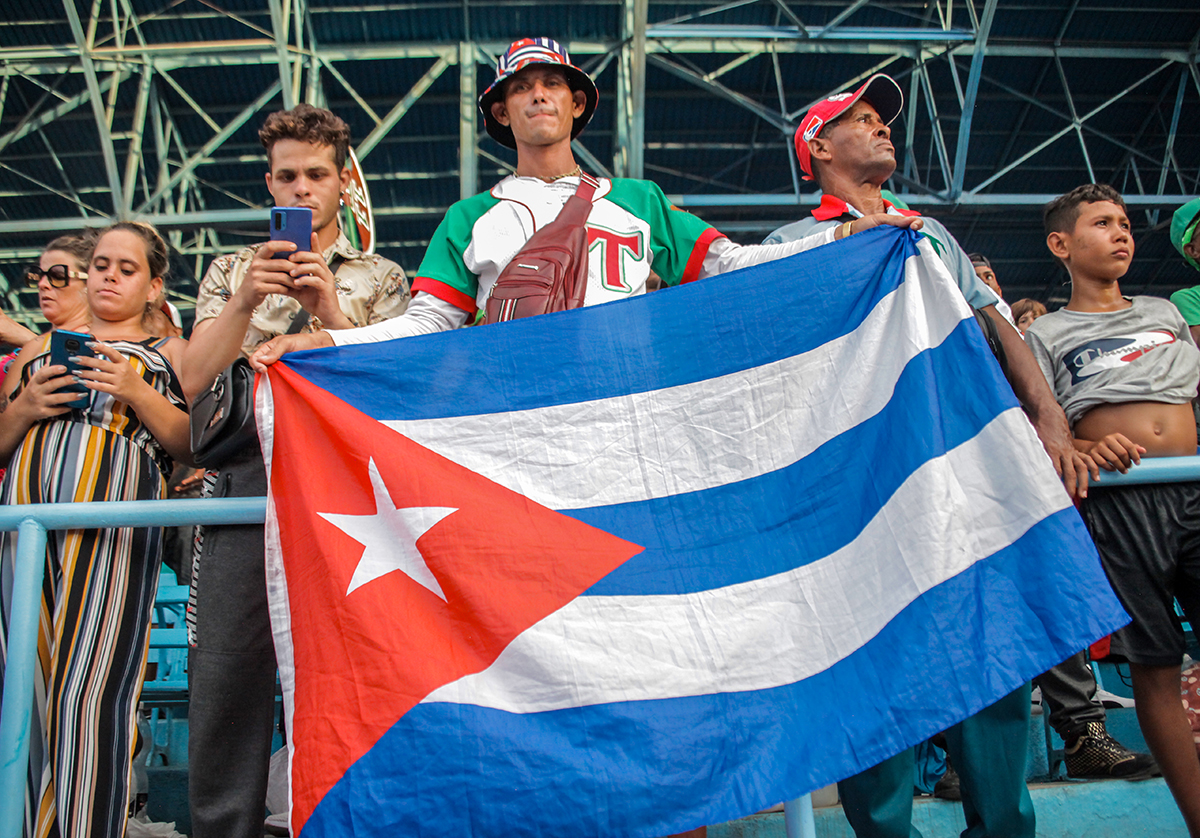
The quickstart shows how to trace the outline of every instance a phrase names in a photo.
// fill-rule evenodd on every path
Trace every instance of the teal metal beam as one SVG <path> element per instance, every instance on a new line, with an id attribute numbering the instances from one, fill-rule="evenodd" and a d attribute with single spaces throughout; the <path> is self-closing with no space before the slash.
<path id="1" fill-rule="evenodd" d="M 955 198 L 962 193 L 967 163 L 971 128 L 982 72 L 982 65 L 987 52 L 987 42 L 996 11 L 997 0 L 987 0 L 978 30 L 966 88 L 964 95 L 953 169 L 953 179 L 950 189 L 950 197 Z M 955 66 L 951 57 L 951 67 Z"/>
<path id="2" fill-rule="evenodd" d="M 124 203 L 121 179 L 105 107 L 95 69 L 74 0 L 63 0 L 71 30 L 79 51 L 79 61 L 84 74 L 92 106 L 107 178 L 112 194 L 112 203 L 115 213 L 123 217 L 124 212 Z"/>

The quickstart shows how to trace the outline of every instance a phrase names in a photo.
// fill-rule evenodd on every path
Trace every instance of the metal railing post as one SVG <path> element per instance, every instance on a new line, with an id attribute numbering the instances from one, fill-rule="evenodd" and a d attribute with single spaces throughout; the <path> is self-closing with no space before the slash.
<path id="1" fill-rule="evenodd" d="M 262 523 L 265 518 L 266 498 L 240 498 L 69 503 L 0 506 L 0 530 L 18 532 L 3 688 L 3 703 L 0 707 L 0 838 L 20 838 L 23 832 L 25 788 L 29 757 L 38 633 L 44 575 L 47 531 L 59 529 Z"/>
<path id="2" fill-rule="evenodd" d="M 37 664 L 37 638 L 45 564 L 46 528 L 36 520 L 26 519 L 19 524 L 3 690 L 0 724 L 0 800 L 6 805 L 0 806 L 0 838 L 20 838 L 23 829 L 25 788 L 28 767 L 34 694 L 34 671 Z"/>
<path id="3" fill-rule="evenodd" d="M 787 801 L 784 805 L 785 829 L 786 838 L 815 838 L 815 817 L 813 809 L 811 792 L 796 799 Z"/>

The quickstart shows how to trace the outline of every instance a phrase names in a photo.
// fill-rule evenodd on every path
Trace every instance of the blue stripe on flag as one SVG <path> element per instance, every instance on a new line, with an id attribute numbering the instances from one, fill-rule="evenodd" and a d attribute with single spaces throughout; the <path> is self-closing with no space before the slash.
<path id="1" fill-rule="evenodd" d="M 639 502 L 565 511 L 567 515 L 647 548 L 588 590 L 589 595 L 681 593 L 711 589 L 780 573 L 823 558 L 852 541 L 906 479 L 922 465 L 971 439 L 1000 412 L 1018 405 L 983 346 L 974 320 L 964 320 L 940 347 L 921 353 L 906 366 L 886 407 L 880 413 L 831 440 L 788 468 L 712 489 Z M 940 398 L 939 383 L 984 379 L 994 377 L 993 388 L 980 387 L 974 398 Z M 870 481 L 872 492 L 846 492 L 848 476 Z"/>
<path id="2" fill-rule="evenodd" d="M 1072 508 L 1044 519 L 1017 542 L 919 597 L 865 646 L 823 672 L 798 683 L 765 690 L 600 705 L 524 715 L 467 705 L 420 704 L 399 721 L 326 795 L 303 830 L 303 838 L 354 836 L 353 824 L 370 823 L 373 835 L 470 835 L 478 824 L 504 825 L 505 835 L 657 836 L 743 814 L 856 773 L 964 718 L 1128 619 L 1109 595 L 1099 561 L 1080 562 L 1060 588 L 1026 572 L 1031 562 L 1045 567 L 1045 556 L 1076 549 L 1084 527 Z M 1075 601 L 1063 602 L 1062 590 L 1078 591 Z M 570 786 L 552 781 L 564 775 L 576 779 Z M 929 667 L 930 657 L 955 664 Z"/>
<path id="3" fill-rule="evenodd" d="M 548 316 L 382 343 L 288 354 L 288 366 L 378 420 L 426 419 L 457 415 L 477 415 L 593 400 L 687 384 L 771 363 L 812 349 L 855 330 L 882 298 L 896 289 L 905 277 L 895 266 L 917 253 L 915 235 L 887 228 L 856 235 L 853 245 L 836 243 L 781 260 L 641 297 Z M 746 329 L 744 317 L 727 317 L 730 294 L 754 300 L 761 311 L 761 321 Z M 845 276 L 838 284 L 806 282 L 812 276 Z"/>

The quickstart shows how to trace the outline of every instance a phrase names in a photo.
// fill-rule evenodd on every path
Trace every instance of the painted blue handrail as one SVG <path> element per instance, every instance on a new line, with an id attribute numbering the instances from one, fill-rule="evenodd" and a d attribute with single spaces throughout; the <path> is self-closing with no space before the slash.
<path id="1" fill-rule="evenodd" d="M 1131 466 L 1127 473 L 1101 471 L 1100 479 L 1094 485 L 1103 487 L 1191 481 L 1200 479 L 1200 456 L 1143 459 L 1140 464 Z"/>
<path id="2" fill-rule="evenodd" d="M 37 633 L 47 531 L 60 529 L 264 523 L 267 499 L 258 498 L 140 501 L 0 506 L 0 531 L 18 531 L 7 660 L 0 717 L 0 838 L 18 838 L 22 835 L 24 787 L 28 758 L 34 691 Z M 1200 456 L 1148 459 L 1123 474 L 1104 471 L 1098 484 L 1104 487 L 1200 479 Z M 811 801 L 807 795 L 786 804 L 787 835 L 814 835 Z"/>
<path id="3" fill-rule="evenodd" d="M 2 704 L 0 708 L 0 838 L 20 838 L 23 830 L 25 782 L 29 753 L 34 694 L 38 623 L 44 574 L 47 531 L 59 529 L 262 523 L 265 518 L 266 498 L 195 499 L 175 500 L 13 505 L 0 507 L 0 530 L 18 532 Z"/>

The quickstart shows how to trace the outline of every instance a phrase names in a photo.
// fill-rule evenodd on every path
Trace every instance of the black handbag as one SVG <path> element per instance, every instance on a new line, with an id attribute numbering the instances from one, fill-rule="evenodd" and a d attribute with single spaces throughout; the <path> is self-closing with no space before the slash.
<path id="1" fill-rule="evenodd" d="M 191 450 L 196 464 L 208 468 L 218 467 L 244 448 L 257 441 L 253 399 L 255 375 L 247 360 L 240 357 L 217 376 L 210 389 L 198 395 L 191 408 L 190 415 Z"/>
<path id="2" fill-rule="evenodd" d="M 257 432 L 254 414 L 254 394 L 255 374 L 246 358 L 239 357 L 218 375 L 210 388 L 197 396 L 190 409 L 190 442 L 194 461 L 197 465 L 207 468 L 218 468 L 243 449 L 257 443 Z M 309 322 L 310 313 L 302 308 L 286 334 L 297 334 Z"/>

